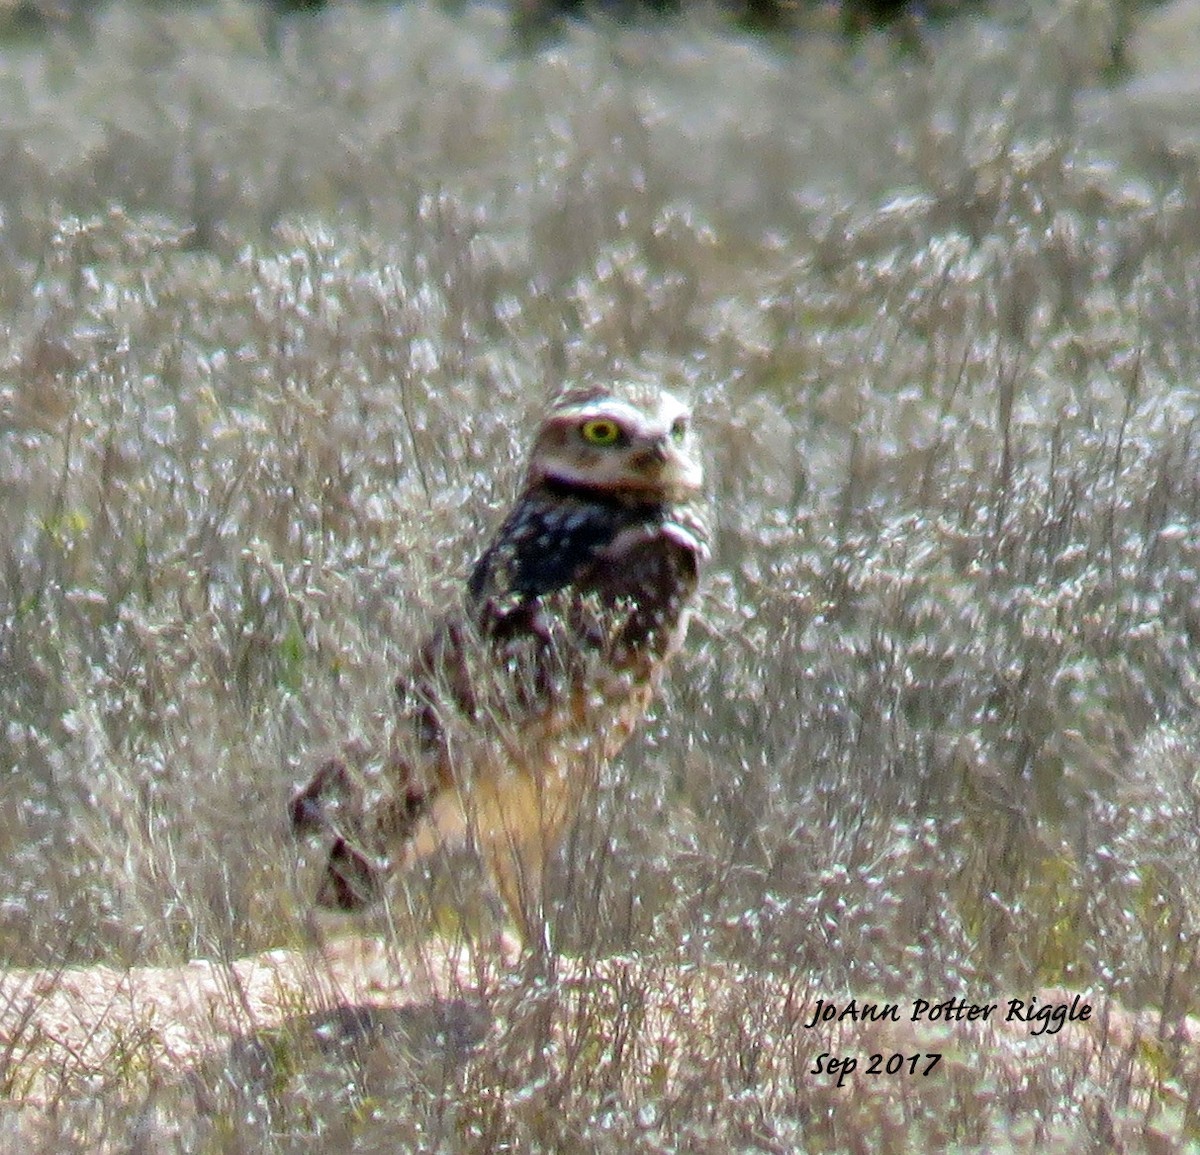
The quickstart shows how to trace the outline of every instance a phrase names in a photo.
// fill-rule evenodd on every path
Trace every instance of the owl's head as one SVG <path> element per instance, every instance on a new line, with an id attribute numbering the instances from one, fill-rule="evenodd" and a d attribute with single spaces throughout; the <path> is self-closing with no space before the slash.
<path id="1" fill-rule="evenodd" d="M 703 484 L 703 473 L 688 406 L 669 392 L 639 384 L 574 389 L 558 396 L 539 428 L 530 454 L 527 482 L 531 484 L 552 481 L 640 501 L 685 501 L 697 496 Z"/>

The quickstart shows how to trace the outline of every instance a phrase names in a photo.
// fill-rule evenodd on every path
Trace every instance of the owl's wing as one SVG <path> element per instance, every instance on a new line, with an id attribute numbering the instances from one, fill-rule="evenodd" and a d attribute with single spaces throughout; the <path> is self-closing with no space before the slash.
<path id="1" fill-rule="evenodd" d="M 583 579 L 598 592 L 602 603 L 619 611 L 620 623 L 608 653 L 613 666 L 646 666 L 668 657 L 681 643 L 689 606 L 697 588 L 701 566 L 708 556 L 707 530 L 701 518 L 674 516 L 630 527 L 614 538 L 598 555 Z"/>
<path id="2" fill-rule="evenodd" d="M 437 791 L 451 780 L 443 721 L 447 706 L 469 716 L 475 708 L 460 617 L 448 616 L 426 641 L 394 686 L 401 705 L 386 755 L 371 765 L 364 756 L 366 751 L 355 748 L 324 761 L 309 782 L 295 792 L 288 806 L 291 828 L 297 836 L 324 834 L 334 837 L 327 875 L 318 896 L 318 904 L 348 910 L 364 904 L 373 895 L 375 867 L 372 856 L 386 841 L 404 838 L 419 822 Z"/>

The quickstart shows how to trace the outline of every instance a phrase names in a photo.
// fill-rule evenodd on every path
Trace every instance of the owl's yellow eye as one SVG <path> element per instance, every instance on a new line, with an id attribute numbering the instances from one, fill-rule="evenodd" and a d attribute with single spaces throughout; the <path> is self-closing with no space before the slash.
<path id="1" fill-rule="evenodd" d="M 593 445 L 602 446 L 611 446 L 619 441 L 621 434 L 620 429 L 615 421 L 608 419 L 595 419 L 585 422 L 581 427 L 581 434 L 584 440 Z"/>

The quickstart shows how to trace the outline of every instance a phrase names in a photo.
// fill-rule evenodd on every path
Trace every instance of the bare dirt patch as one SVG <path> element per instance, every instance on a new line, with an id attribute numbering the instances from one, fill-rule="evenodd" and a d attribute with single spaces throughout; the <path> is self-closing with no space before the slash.
<path id="1" fill-rule="evenodd" d="M 149 1101 L 162 1085 L 188 1085 L 198 1106 L 230 1075 L 262 1084 L 292 1077 L 316 1055 L 349 1060 L 375 1086 L 394 1085 L 398 1067 L 417 1079 L 499 1049 L 547 1013 L 541 1061 L 565 1079 L 604 1078 L 606 1068 L 621 1083 L 626 1102 L 642 1102 L 647 1126 L 655 1120 L 654 1093 L 667 1102 L 701 1072 L 712 1071 L 736 1053 L 743 1089 L 782 1107 L 804 1100 L 817 1112 L 847 1107 L 880 1117 L 919 1100 L 927 1109 L 965 1093 L 997 1100 L 1043 1082 L 1074 1084 L 1081 1112 L 1146 1111 L 1161 1089 L 1159 1073 L 1167 1049 L 1195 1068 L 1200 1025 L 1193 1018 L 1170 1024 L 1083 991 L 1091 1016 L 1036 1035 L 1037 1025 L 1006 1017 L 1007 999 L 987 1018 L 912 1022 L 913 1000 L 899 1000 L 894 1015 L 882 1013 L 889 1003 L 859 997 L 853 1012 L 812 1025 L 821 995 L 799 974 L 767 976 L 728 965 L 669 965 L 632 958 L 507 960 L 433 942 L 407 961 L 378 938 L 348 935 L 311 950 L 271 950 L 224 964 L 202 960 L 174 967 L 13 969 L 0 980 L 0 1031 L 7 1101 L 26 1127 L 37 1127 L 67 1104 L 115 1095 L 129 1102 Z M 1038 1005 L 1071 1004 L 1077 992 L 1056 989 L 1037 991 Z M 603 1048 L 588 1041 L 602 1034 Z"/>

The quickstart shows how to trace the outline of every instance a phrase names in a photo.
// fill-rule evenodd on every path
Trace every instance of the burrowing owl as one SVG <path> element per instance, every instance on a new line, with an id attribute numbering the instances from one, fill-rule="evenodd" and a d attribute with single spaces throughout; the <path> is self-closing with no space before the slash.
<path id="1" fill-rule="evenodd" d="M 383 874 L 422 859 L 440 847 L 468 840 L 480 850 L 525 941 L 540 923 L 542 879 L 545 862 L 607 762 L 622 748 L 643 715 L 669 658 L 679 649 L 709 545 L 701 507 L 702 474 L 687 406 L 669 393 L 640 385 L 568 390 L 555 401 L 537 430 L 519 498 L 469 576 L 462 605 L 439 624 L 396 684 L 400 713 L 388 756 L 374 771 L 354 771 L 340 758 L 325 763 L 290 803 L 290 818 L 296 831 L 325 831 L 333 843 L 317 899 L 320 905 L 351 911 L 378 896 Z"/>

